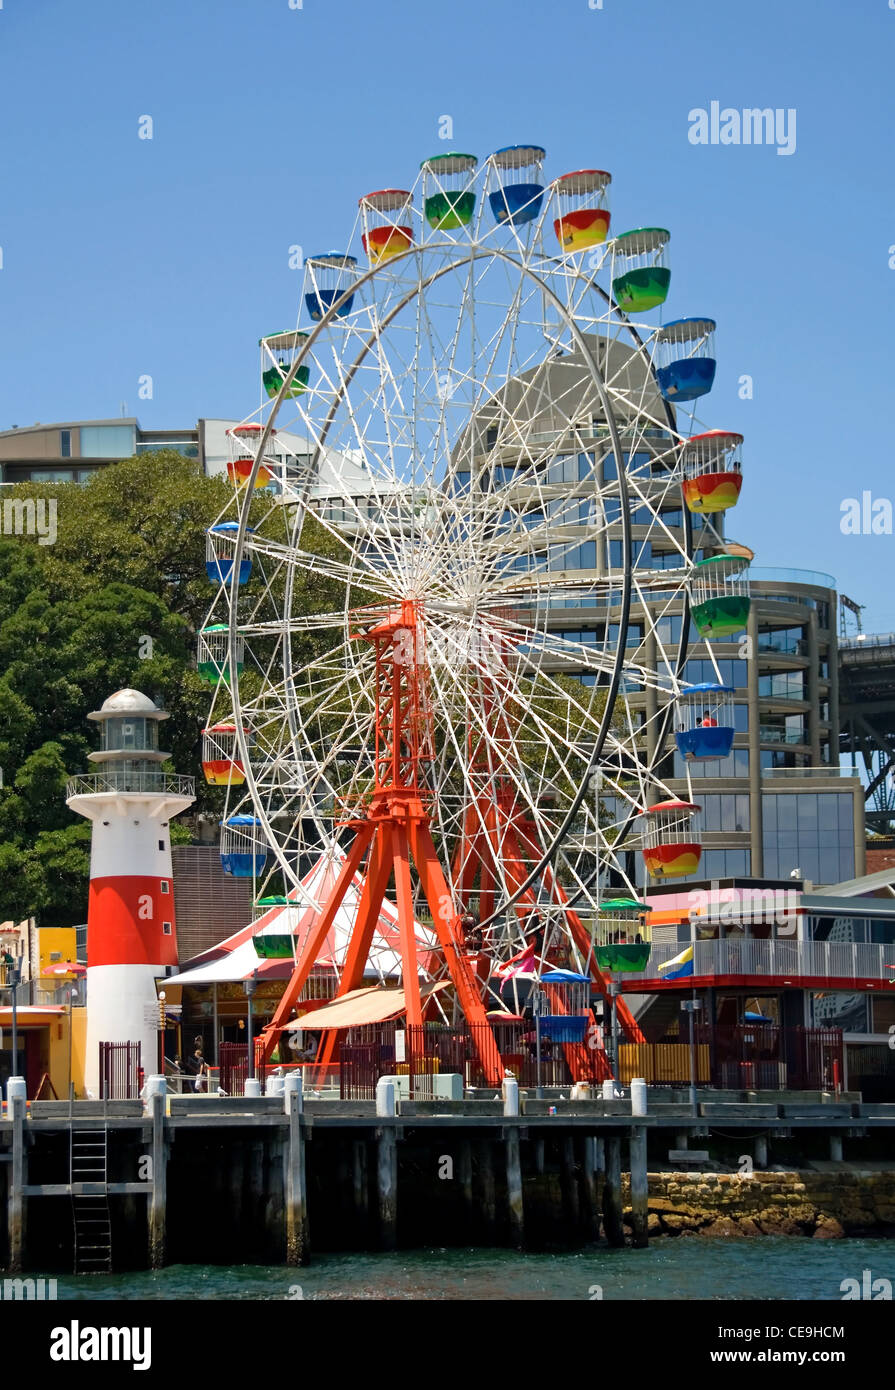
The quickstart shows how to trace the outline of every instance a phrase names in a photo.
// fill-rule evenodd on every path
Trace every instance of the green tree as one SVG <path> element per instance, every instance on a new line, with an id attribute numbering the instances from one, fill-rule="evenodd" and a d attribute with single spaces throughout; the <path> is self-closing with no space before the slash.
<path id="1" fill-rule="evenodd" d="M 40 545 L 36 536 L 0 536 L 0 802 L 0 920 L 31 915 L 59 925 L 85 920 L 90 827 L 65 807 L 65 780 L 88 767 L 87 756 L 97 744 L 85 717 L 116 690 L 130 685 L 143 691 L 170 714 L 160 729 L 162 745 L 171 752 L 173 769 L 197 777 L 197 801 L 192 814 L 220 808 L 220 793 L 205 786 L 200 769 L 201 731 L 209 712 L 209 692 L 195 670 L 196 635 L 213 596 L 205 569 L 206 532 L 233 499 L 227 479 L 206 477 L 196 461 L 162 450 L 108 465 L 84 484 L 22 484 L 3 490 L 3 498 L 55 499 L 58 531 L 53 545 Z M 319 576 L 300 574 L 294 603 L 303 611 L 325 612 L 338 605 L 339 592 Z M 289 522 L 283 511 L 260 496 L 254 504 L 259 532 L 283 539 Z M 339 547 L 323 528 L 309 519 L 301 542 L 320 553 Z M 258 596 L 269 582 L 275 601 L 282 590 L 282 574 L 264 575 L 257 566 L 248 590 Z M 307 655 L 325 643 L 325 633 L 301 639 Z M 184 823 L 172 828 L 174 840 L 189 838 Z"/>

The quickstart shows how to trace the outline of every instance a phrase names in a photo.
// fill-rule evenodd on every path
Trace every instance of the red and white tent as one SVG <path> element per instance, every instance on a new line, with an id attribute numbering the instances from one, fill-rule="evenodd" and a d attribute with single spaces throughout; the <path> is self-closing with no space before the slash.
<path id="1" fill-rule="evenodd" d="M 252 939 L 259 934 L 279 936 L 292 935 L 297 959 L 320 914 L 316 908 L 304 902 L 298 890 L 291 890 L 288 905 L 276 906 L 214 947 L 191 959 L 179 973 L 168 978 L 165 984 L 197 985 L 243 981 L 257 973 L 258 980 L 287 980 L 293 972 L 293 959 L 265 959 L 256 952 Z M 397 907 L 384 898 L 364 974 L 365 978 L 382 980 L 398 978 L 402 973 Z M 358 911 L 364 879 L 360 871 L 353 876 L 316 963 L 318 969 L 340 970 Z M 304 893 L 323 909 L 330 896 L 346 855 L 336 845 L 326 851 L 301 882 Z M 417 959 L 421 976 L 427 976 L 431 954 L 439 948 L 435 934 L 416 921 Z"/>

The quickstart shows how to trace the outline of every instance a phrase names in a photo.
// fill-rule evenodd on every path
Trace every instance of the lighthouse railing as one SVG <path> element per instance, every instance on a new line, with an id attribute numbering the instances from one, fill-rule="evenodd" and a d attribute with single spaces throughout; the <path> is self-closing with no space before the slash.
<path id="1" fill-rule="evenodd" d="M 187 776 L 151 771 L 109 771 L 77 775 L 68 781 L 66 791 L 67 798 L 79 795 L 91 795 L 101 793 L 163 794 L 195 798 L 195 778 Z"/>

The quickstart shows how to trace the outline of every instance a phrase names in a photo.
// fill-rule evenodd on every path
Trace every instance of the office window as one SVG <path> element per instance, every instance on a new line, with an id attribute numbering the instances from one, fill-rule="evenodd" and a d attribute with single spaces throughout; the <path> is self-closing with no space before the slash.
<path id="1" fill-rule="evenodd" d="M 760 632 L 758 638 L 758 651 L 794 655 L 807 656 L 807 642 L 804 628 L 799 626 Z"/>
<path id="2" fill-rule="evenodd" d="M 634 568 L 652 568 L 652 550 L 650 541 L 632 539 L 631 546 Z M 623 562 L 623 543 L 621 539 L 610 539 L 608 543 L 608 559 L 609 567 L 613 569 L 621 569 Z"/>
<path id="3" fill-rule="evenodd" d="M 629 622 L 626 635 L 626 646 L 630 648 L 638 648 L 642 642 L 644 637 L 644 625 L 640 623 Z M 609 642 L 611 647 L 617 646 L 619 639 L 620 625 L 616 623 L 609 623 Z"/>
<path id="4" fill-rule="evenodd" d="M 805 693 L 805 686 L 806 680 L 805 671 L 776 672 L 759 676 L 758 685 L 758 693 L 761 698 L 789 698 L 802 700 L 806 698 Z"/>
<path id="5" fill-rule="evenodd" d="M 708 659 L 691 659 L 686 662 L 684 678 L 687 683 L 696 684 L 706 682 L 717 682 L 720 675 L 720 683 L 731 686 L 739 690 L 744 690 L 747 685 L 747 664 L 744 660 L 718 659 L 716 673 L 714 664 Z"/>
<path id="6" fill-rule="evenodd" d="M 730 754 L 723 758 L 703 763 L 687 763 L 677 751 L 674 755 L 674 775 L 676 779 L 686 778 L 688 769 L 693 780 L 739 777 L 747 777 L 749 772 L 749 749 L 734 749 Z"/>
<path id="7" fill-rule="evenodd" d="M 80 426 L 80 455 L 85 458 L 95 458 L 119 460 L 129 458 L 136 454 L 135 428 L 130 425 L 111 425 L 107 426 Z"/>
<path id="8" fill-rule="evenodd" d="M 785 877 L 798 867 L 802 876 L 816 883 L 828 884 L 844 881 L 854 876 L 854 803 L 850 793 L 799 793 L 765 793 L 762 797 L 765 874 L 769 877 Z"/>
<path id="9" fill-rule="evenodd" d="M 829 993 L 822 996 L 810 995 L 812 1026 L 840 1028 L 847 1033 L 866 1033 L 870 1031 L 869 1016 L 869 996 L 849 993 Z"/>
<path id="10" fill-rule="evenodd" d="M 702 814 L 696 823 L 703 831 L 714 832 L 744 832 L 750 830 L 750 805 L 748 793 L 694 793 L 694 802 L 702 807 Z"/>
<path id="11" fill-rule="evenodd" d="M 60 430 L 60 457 L 67 458 L 71 457 L 71 431 L 67 429 Z"/>
<path id="12" fill-rule="evenodd" d="M 656 637 L 659 642 L 667 646 L 671 645 L 675 646 L 680 642 L 682 629 L 682 615 L 666 615 L 656 620 L 655 626 Z M 695 634 L 691 625 L 688 638 L 688 642 L 692 641 Z M 715 679 L 713 674 L 711 679 Z"/>

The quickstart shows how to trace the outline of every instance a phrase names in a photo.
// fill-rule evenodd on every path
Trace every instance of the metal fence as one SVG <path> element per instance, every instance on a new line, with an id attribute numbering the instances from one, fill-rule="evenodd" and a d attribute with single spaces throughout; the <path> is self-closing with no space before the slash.
<path id="1" fill-rule="evenodd" d="M 718 1089 L 821 1090 L 840 1084 L 844 1076 L 842 1031 L 828 1028 L 781 1028 L 775 1025 L 699 1025 L 695 1036 L 696 1083 Z M 395 1029 L 394 1024 L 351 1030 L 356 1036 L 343 1040 L 340 1051 L 340 1096 L 344 1099 L 373 1099 L 381 1075 L 406 1076 L 409 1097 L 428 1098 L 440 1094 L 436 1077 L 445 1073 L 460 1074 L 465 1088 L 490 1088 L 476 1042 L 486 1046 L 494 1035 L 487 1027 L 479 1040 L 474 1033 L 479 1024 L 461 1028 L 433 1027 Z M 540 1052 L 521 1024 L 496 1024 L 501 1060 L 525 1089 L 569 1086 L 575 1081 L 600 1082 L 608 1072 L 602 1054 L 585 1043 L 565 1043 L 542 1038 Z M 691 1057 L 688 1041 L 651 1043 L 619 1043 L 618 1081 L 626 1085 L 636 1076 L 655 1086 L 679 1087 L 689 1084 Z"/>
<path id="2" fill-rule="evenodd" d="M 188 776 L 152 771 L 112 771 L 92 774 L 79 774 L 67 782 L 66 797 L 109 792 L 141 794 L 157 794 L 162 793 L 193 797 L 195 793 L 195 779 Z"/>
<path id="3" fill-rule="evenodd" d="M 139 1097 L 143 1084 L 143 1071 L 141 1063 L 141 1042 L 99 1042 L 99 1055 L 100 1099 L 135 1099 Z"/>
<path id="4" fill-rule="evenodd" d="M 763 976 L 859 979 L 890 979 L 892 971 L 886 962 L 894 947 L 868 943 L 841 941 L 806 941 L 777 939 L 761 940 L 739 937 L 696 942 L 694 946 L 693 971 L 694 976 Z M 688 948 L 685 942 L 653 944 L 647 968 L 642 971 L 626 973 L 625 980 L 661 978 L 658 968 Z M 760 907 L 747 901 L 742 904 L 742 911 L 757 914 Z M 780 910 L 788 911 L 788 905 L 783 903 Z"/>
<path id="5" fill-rule="evenodd" d="M 439 1090 L 435 1077 L 450 1074 L 462 1076 L 464 1088 L 486 1089 L 493 1085 L 493 1068 L 500 1062 L 527 1088 L 569 1086 L 575 1080 L 599 1080 L 604 1075 L 599 1054 L 584 1043 L 564 1043 L 542 1035 L 539 1048 L 530 1028 L 518 1022 L 489 1025 L 474 1024 L 456 1028 L 439 1024 L 396 1028 L 393 1023 L 349 1030 L 340 1047 L 340 1096 L 344 1099 L 373 1099 L 378 1079 L 384 1075 L 406 1076 L 409 1096 L 433 1098 Z"/>
<path id="6" fill-rule="evenodd" d="M 245 1084 L 248 1075 L 248 1060 L 247 1045 L 240 1043 L 221 1042 L 219 1049 L 220 1088 L 229 1096 L 244 1094 Z"/>
<path id="7" fill-rule="evenodd" d="M 701 1024 L 696 1027 L 696 1043 L 707 1048 L 710 1056 L 711 1084 L 720 1089 L 755 1089 L 828 1090 L 843 1082 L 843 1035 L 841 1030 L 829 1028 L 782 1028 L 774 1024 L 712 1025 Z"/>

